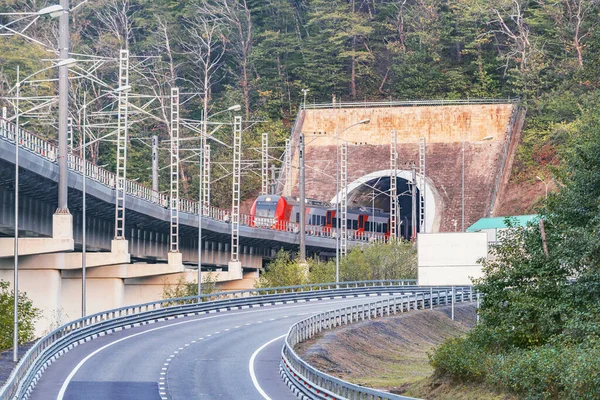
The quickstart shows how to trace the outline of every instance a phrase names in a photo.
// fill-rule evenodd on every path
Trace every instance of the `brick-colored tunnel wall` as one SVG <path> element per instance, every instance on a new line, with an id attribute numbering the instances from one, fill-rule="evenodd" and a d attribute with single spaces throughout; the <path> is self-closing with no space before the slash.
<path id="1" fill-rule="evenodd" d="M 340 138 L 349 142 L 348 179 L 349 183 L 370 173 L 390 169 L 390 131 L 395 128 L 398 133 L 398 169 L 410 170 L 410 163 L 418 164 L 419 138 L 425 136 L 427 140 L 427 177 L 436 192 L 436 207 L 440 216 L 439 231 L 453 231 L 461 228 L 461 207 L 462 137 L 465 141 L 465 227 L 469 226 L 488 213 L 504 153 L 507 136 L 515 109 L 514 104 L 495 104 L 491 105 L 466 105 L 456 106 L 307 110 L 302 124 L 298 124 L 294 137 L 303 132 L 306 136 L 306 188 L 307 197 L 330 201 L 335 195 L 336 148 L 333 133 L 336 129 L 367 118 L 371 120 L 370 124 L 356 126 L 343 133 Z M 292 194 L 297 195 L 297 168 L 292 175 Z M 480 142 L 486 136 L 493 136 L 492 140 Z M 293 165 L 297 165 L 297 151 L 293 158 Z"/>

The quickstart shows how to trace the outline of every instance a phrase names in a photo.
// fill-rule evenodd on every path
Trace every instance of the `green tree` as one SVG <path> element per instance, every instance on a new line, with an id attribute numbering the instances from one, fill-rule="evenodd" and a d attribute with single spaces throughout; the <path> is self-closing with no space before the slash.
<path id="1" fill-rule="evenodd" d="M 0 350 L 8 349 L 13 345 L 14 323 L 14 291 L 10 289 L 10 283 L 0 279 Z M 26 293 L 19 291 L 18 308 L 19 330 L 18 338 L 19 344 L 22 344 L 31 341 L 35 338 L 35 322 L 41 317 L 42 313 L 38 308 L 34 307 L 32 302 L 28 297 Z"/>

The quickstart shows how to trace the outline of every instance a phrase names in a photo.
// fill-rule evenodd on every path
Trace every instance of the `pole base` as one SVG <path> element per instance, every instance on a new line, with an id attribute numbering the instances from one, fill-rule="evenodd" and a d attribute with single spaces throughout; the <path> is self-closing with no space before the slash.
<path id="1" fill-rule="evenodd" d="M 58 211 L 53 215 L 52 236 L 55 239 L 73 239 L 73 218 L 71 214 L 67 211 L 66 213 L 59 212 Z"/>

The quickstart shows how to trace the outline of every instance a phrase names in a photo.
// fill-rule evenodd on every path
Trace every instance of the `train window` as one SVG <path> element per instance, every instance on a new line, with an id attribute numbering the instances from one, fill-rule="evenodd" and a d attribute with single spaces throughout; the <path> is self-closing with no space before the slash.
<path id="1" fill-rule="evenodd" d="M 352 223 L 352 229 L 357 230 L 358 228 L 358 222 L 357 220 L 353 220 Z"/>
<path id="2" fill-rule="evenodd" d="M 388 225 L 389 224 L 385 223 L 383 225 L 383 232 L 387 232 L 388 230 Z"/>
<path id="3" fill-rule="evenodd" d="M 274 217 L 275 215 L 276 208 L 277 204 L 276 202 L 272 202 L 260 201 L 262 202 L 257 202 L 257 204 L 255 214 L 256 217 Z"/>
<path id="4" fill-rule="evenodd" d="M 332 212 L 327 212 L 327 218 L 326 223 L 328 226 L 332 224 Z"/>
<path id="5" fill-rule="evenodd" d="M 332 227 L 334 227 L 334 228 L 338 227 L 338 223 L 337 218 L 334 217 L 332 221 Z"/>
<path id="6" fill-rule="evenodd" d="M 325 225 L 325 216 L 321 216 L 321 221 L 320 225 Z"/>
<path id="7" fill-rule="evenodd" d="M 365 224 L 364 230 L 365 229 L 367 231 L 371 231 L 371 225 L 370 221 L 366 221 Z"/>
<path id="8" fill-rule="evenodd" d="M 299 223 L 300 221 L 300 213 L 296 213 L 296 223 Z"/>

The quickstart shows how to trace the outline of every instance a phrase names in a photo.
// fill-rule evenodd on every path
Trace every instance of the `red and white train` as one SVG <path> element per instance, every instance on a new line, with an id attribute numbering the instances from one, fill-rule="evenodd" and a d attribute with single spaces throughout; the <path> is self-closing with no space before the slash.
<path id="1" fill-rule="evenodd" d="M 294 230 L 290 227 L 297 227 L 300 221 L 300 210 L 298 198 L 292 197 L 287 197 L 276 195 L 261 195 L 256 199 L 251 208 L 250 219 L 250 226 L 265 227 L 281 230 Z M 389 236 L 390 214 L 379 209 L 357 208 L 347 208 L 347 229 L 355 231 L 356 236 L 371 232 Z M 337 224 L 336 209 L 330 204 L 316 200 L 306 199 L 306 221 L 307 229 L 319 228 L 322 232 L 330 232 Z"/>

